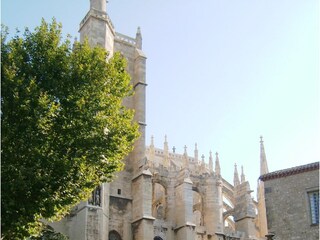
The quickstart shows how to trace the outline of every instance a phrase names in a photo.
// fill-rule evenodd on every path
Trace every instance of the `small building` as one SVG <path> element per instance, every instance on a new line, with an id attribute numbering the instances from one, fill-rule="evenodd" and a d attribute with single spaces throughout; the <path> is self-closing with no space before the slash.
<path id="1" fill-rule="evenodd" d="M 264 174 L 258 179 L 264 182 L 264 191 L 266 209 L 268 232 L 275 234 L 275 239 L 289 239 L 314 240 L 319 239 L 319 162 L 309 164 Z"/>

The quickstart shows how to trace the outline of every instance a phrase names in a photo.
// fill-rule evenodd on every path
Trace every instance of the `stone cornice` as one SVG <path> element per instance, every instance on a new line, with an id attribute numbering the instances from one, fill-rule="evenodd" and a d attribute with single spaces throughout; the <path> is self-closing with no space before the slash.
<path id="1" fill-rule="evenodd" d="M 319 170 L 319 162 L 314 162 L 316 163 L 312 163 L 295 167 L 281 170 L 265 174 L 259 177 L 260 180 L 265 181 L 289 176 L 306 172 L 310 171 Z"/>
<path id="2" fill-rule="evenodd" d="M 149 220 L 153 221 L 157 218 L 152 217 L 154 216 L 145 215 L 141 217 L 133 220 L 131 223 L 133 224 L 139 221 L 144 220 Z"/>
<path id="3" fill-rule="evenodd" d="M 154 175 L 151 173 L 149 168 L 147 169 L 145 169 L 137 173 L 132 179 L 132 181 L 134 181 L 140 177 L 142 176 L 151 177 Z"/>
<path id="4" fill-rule="evenodd" d="M 195 228 L 196 226 L 197 225 L 191 222 L 186 222 L 186 223 L 175 227 L 174 230 L 175 231 L 179 230 L 181 228 L 186 227 L 190 227 Z"/>
<path id="5" fill-rule="evenodd" d="M 113 34 L 114 35 L 116 34 L 114 28 L 114 26 L 110 18 L 106 12 L 102 12 L 98 10 L 94 9 L 90 9 L 86 15 L 83 19 L 80 24 L 79 31 L 81 31 L 82 27 L 86 24 L 89 18 L 92 17 L 103 21 L 107 23 L 109 27 Z"/>

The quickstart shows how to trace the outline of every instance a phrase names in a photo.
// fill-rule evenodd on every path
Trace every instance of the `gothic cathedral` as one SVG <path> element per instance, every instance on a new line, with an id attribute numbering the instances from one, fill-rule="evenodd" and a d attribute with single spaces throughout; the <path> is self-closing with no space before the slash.
<path id="1" fill-rule="evenodd" d="M 139 123 L 141 136 L 136 142 L 132 153 L 125 160 L 125 169 L 117 174 L 117 178 L 112 183 L 105 183 L 94 191 L 91 198 L 77 205 L 67 217 L 61 221 L 52 225 L 55 229 L 67 235 L 72 240 L 196 240 L 212 240 L 235 239 L 243 240 L 264 239 L 267 229 L 264 199 L 263 182 L 259 183 L 258 192 L 258 201 L 253 200 L 249 184 L 241 170 L 240 178 L 236 164 L 234 170 L 234 181 L 232 185 L 221 176 L 221 172 L 218 153 L 210 153 L 209 164 L 205 164 L 204 157 L 198 157 L 198 150 L 196 144 L 193 156 L 188 155 L 186 147 L 182 154 L 169 150 L 167 139 L 165 138 L 163 149 L 156 148 L 151 138 L 151 145 L 146 147 L 145 134 L 146 96 L 146 57 L 142 50 L 142 37 L 139 27 L 134 38 L 116 32 L 114 27 L 106 11 L 106 0 L 90 0 L 90 9 L 80 24 L 80 42 L 87 38 L 91 46 L 99 45 L 104 47 L 111 55 L 115 52 L 121 52 L 128 62 L 128 69 L 135 94 L 123 102 L 126 106 L 135 110 L 135 121 Z M 268 172 L 263 143 L 261 138 L 260 147 L 261 175 Z"/>

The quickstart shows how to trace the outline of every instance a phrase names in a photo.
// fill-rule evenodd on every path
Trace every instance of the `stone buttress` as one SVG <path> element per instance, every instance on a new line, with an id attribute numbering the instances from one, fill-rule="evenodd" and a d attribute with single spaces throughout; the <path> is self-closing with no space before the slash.
<path id="1" fill-rule="evenodd" d="M 250 190 L 250 186 L 248 181 L 245 181 L 244 175 L 242 170 L 242 178 L 241 176 L 242 181 L 240 182 L 237 170 L 237 165 L 235 165 L 234 184 L 235 182 L 234 191 L 234 200 L 235 198 L 234 215 L 235 227 L 237 231 L 245 233 L 245 237 L 249 239 L 256 239 L 256 231 L 255 220 L 256 216 L 254 203 L 252 197 L 251 199 L 251 194 L 252 190 Z"/>

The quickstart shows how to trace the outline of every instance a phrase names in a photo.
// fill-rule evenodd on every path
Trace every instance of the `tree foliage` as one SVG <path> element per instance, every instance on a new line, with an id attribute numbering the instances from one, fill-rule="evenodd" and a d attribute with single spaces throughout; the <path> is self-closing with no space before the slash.
<path id="1" fill-rule="evenodd" d="M 30 240 L 68 240 L 69 238 L 61 233 L 57 232 L 55 232 L 53 228 L 48 225 L 45 225 L 42 230 L 39 236 L 34 236 L 30 237 Z"/>
<path id="2" fill-rule="evenodd" d="M 62 39 L 61 26 L 54 19 L 50 24 L 42 20 L 41 25 L 32 32 L 26 29 L 22 35 L 17 35 L 7 42 L 8 31 L 2 27 L 1 36 L 1 93 L 2 149 L 1 156 L 2 160 L 1 177 L 2 197 L 1 195 L 2 213 L 1 225 L 3 239 L 22 239 L 28 236 L 39 234 L 42 225 L 40 219 L 55 220 L 61 219 L 73 205 L 87 198 L 96 186 L 112 179 L 114 173 L 122 169 L 123 165 L 121 160 L 132 150 L 133 142 L 138 136 L 138 125 L 133 122 L 133 111 L 125 108 L 121 101 L 132 93 L 130 78 L 126 70 L 125 60 L 118 53 L 106 61 L 108 54 L 100 47 L 90 48 L 87 42 L 82 43 Z"/>

